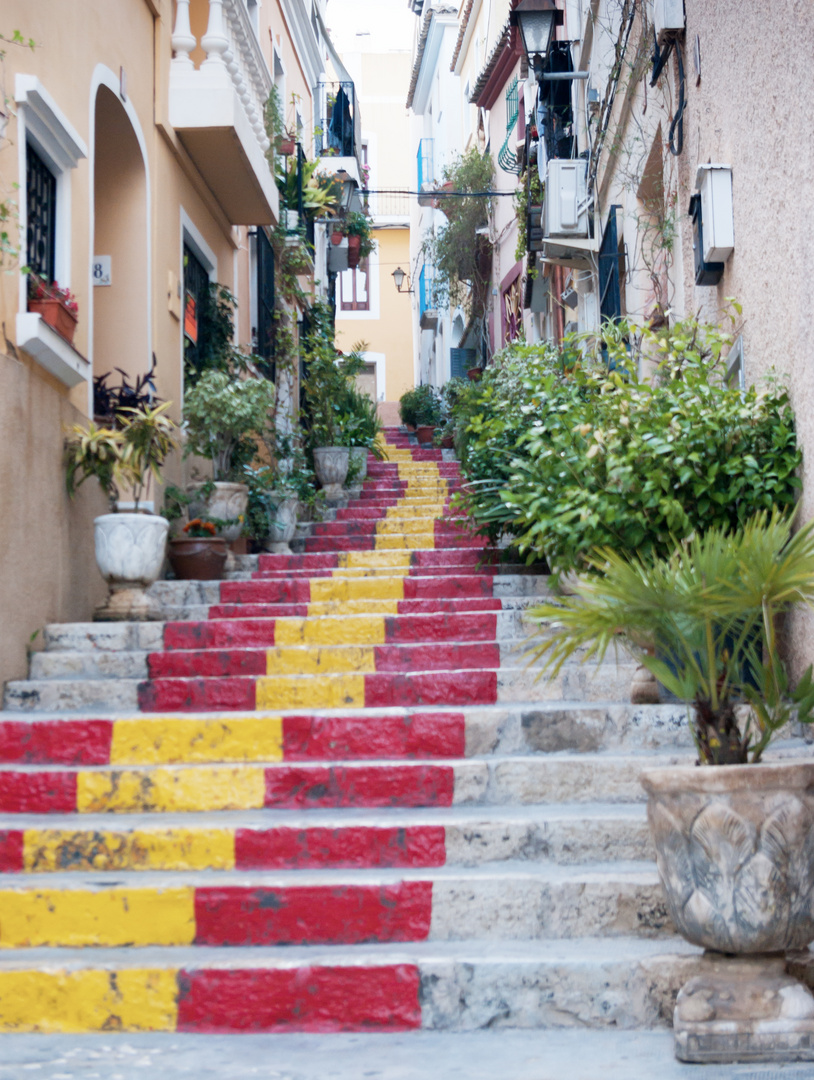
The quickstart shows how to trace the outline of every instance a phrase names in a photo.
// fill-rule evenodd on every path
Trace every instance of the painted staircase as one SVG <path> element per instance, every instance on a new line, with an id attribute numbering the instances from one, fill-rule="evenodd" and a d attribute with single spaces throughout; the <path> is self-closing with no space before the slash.
<path id="1" fill-rule="evenodd" d="M 502 564 L 449 508 L 460 472 L 437 451 L 415 449 L 403 432 L 387 429 L 388 462 L 371 462 L 361 497 L 316 531 L 301 556 L 260 555 L 238 579 L 217 583 L 162 582 L 153 588 L 174 618 L 166 623 L 49 625 L 27 680 L 9 683 L 0 719 L 0 1031 L 309 1031 L 591 1026 L 631 1028 L 667 1025 L 676 990 L 704 961 L 672 934 L 655 872 L 638 776 L 642 766 L 692 759 L 682 707 L 630 707 L 631 664 L 569 665 L 558 679 L 538 682 L 523 657 L 526 609 L 547 592 L 546 579 Z"/>

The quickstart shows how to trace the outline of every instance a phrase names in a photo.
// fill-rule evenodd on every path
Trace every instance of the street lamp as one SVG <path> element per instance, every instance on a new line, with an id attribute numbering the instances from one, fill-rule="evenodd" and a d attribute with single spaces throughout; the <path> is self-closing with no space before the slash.
<path id="1" fill-rule="evenodd" d="M 563 12 L 557 8 L 554 0 L 521 0 L 510 16 L 510 24 L 519 28 L 525 53 L 533 60 L 532 65 L 535 72 L 542 69 L 542 62 L 548 51 L 555 26 L 563 24 Z"/>
<path id="2" fill-rule="evenodd" d="M 408 285 L 407 289 L 403 289 L 402 287 L 407 276 L 405 272 L 401 267 L 397 267 L 392 273 L 398 292 L 413 293 L 414 291 L 410 286 L 409 277 L 408 280 Z"/>

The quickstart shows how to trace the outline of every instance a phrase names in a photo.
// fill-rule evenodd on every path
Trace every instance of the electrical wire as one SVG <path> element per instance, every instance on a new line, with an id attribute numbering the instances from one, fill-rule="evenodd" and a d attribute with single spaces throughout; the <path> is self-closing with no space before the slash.
<path id="1" fill-rule="evenodd" d="M 681 49 L 676 44 L 675 51 L 678 65 L 679 83 L 679 104 L 669 130 L 668 141 L 670 152 L 675 156 L 679 156 L 683 148 L 683 115 L 685 108 L 685 76 Z"/>
<path id="2" fill-rule="evenodd" d="M 499 196 L 514 196 L 517 190 L 497 191 L 481 191 L 477 192 L 463 191 L 416 191 L 396 189 L 390 189 L 372 190 L 362 189 L 359 195 L 388 195 L 421 196 L 430 197 L 434 200 L 450 197 L 467 198 L 475 197 L 484 198 Z"/>

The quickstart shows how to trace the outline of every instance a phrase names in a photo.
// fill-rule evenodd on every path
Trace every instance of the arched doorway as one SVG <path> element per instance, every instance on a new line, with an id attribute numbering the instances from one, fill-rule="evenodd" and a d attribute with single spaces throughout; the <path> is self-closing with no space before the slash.
<path id="1" fill-rule="evenodd" d="M 112 372 L 111 384 L 119 384 L 118 368 L 125 372 L 131 384 L 150 368 L 148 188 L 143 152 L 129 116 L 117 95 L 107 85 L 100 85 L 96 94 L 94 114 L 93 276 L 97 277 L 93 290 L 93 342 L 92 351 L 94 375 Z M 109 256 L 109 284 L 99 284 L 98 256 Z"/>

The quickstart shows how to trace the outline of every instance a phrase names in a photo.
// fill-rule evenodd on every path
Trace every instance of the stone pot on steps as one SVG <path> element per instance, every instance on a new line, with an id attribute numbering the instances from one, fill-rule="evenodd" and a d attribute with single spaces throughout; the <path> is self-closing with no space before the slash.
<path id="1" fill-rule="evenodd" d="M 325 493 L 326 499 L 337 499 L 341 497 L 343 485 L 347 476 L 349 465 L 349 449 L 345 447 L 321 447 L 314 450 L 314 462 L 316 475 Z"/>
<path id="2" fill-rule="evenodd" d="M 197 517 L 235 522 L 219 530 L 219 535 L 230 544 L 240 537 L 248 505 L 248 486 L 241 483 L 215 481 L 213 490 L 207 497 L 191 501 L 188 511 L 191 520 Z M 188 490 L 191 495 L 205 485 L 200 483 L 189 485 Z"/>
<path id="3" fill-rule="evenodd" d="M 169 522 L 159 515 L 135 513 L 113 513 L 102 515 L 94 520 L 95 555 L 98 567 L 110 590 L 107 602 L 95 611 L 94 619 L 98 621 L 143 621 L 161 618 L 161 610 L 147 596 L 146 589 L 158 579 L 164 559 Z"/>
<path id="4" fill-rule="evenodd" d="M 713 974 L 696 976 L 679 992 L 674 1019 L 676 1057 L 694 1062 L 814 1060 L 814 995 L 786 972 L 783 956 L 787 951 L 805 949 L 814 938 L 814 762 L 786 762 L 772 764 L 662 768 L 643 773 L 642 782 L 648 794 L 648 816 L 656 850 L 658 868 L 672 921 L 679 932 L 692 943 L 721 956 Z M 750 966 L 736 960 L 727 965 L 723 955 L 753 958 Z"/>
<path id="5" fill-rule="evenodd" d="M 268 494 L 268 511 L 269 533 L 265 548 L 272 553 L 291 554 L 290 543 L 295 534 L 297 518 L 298 498 L 288 492 L 271 490 Z"/>

